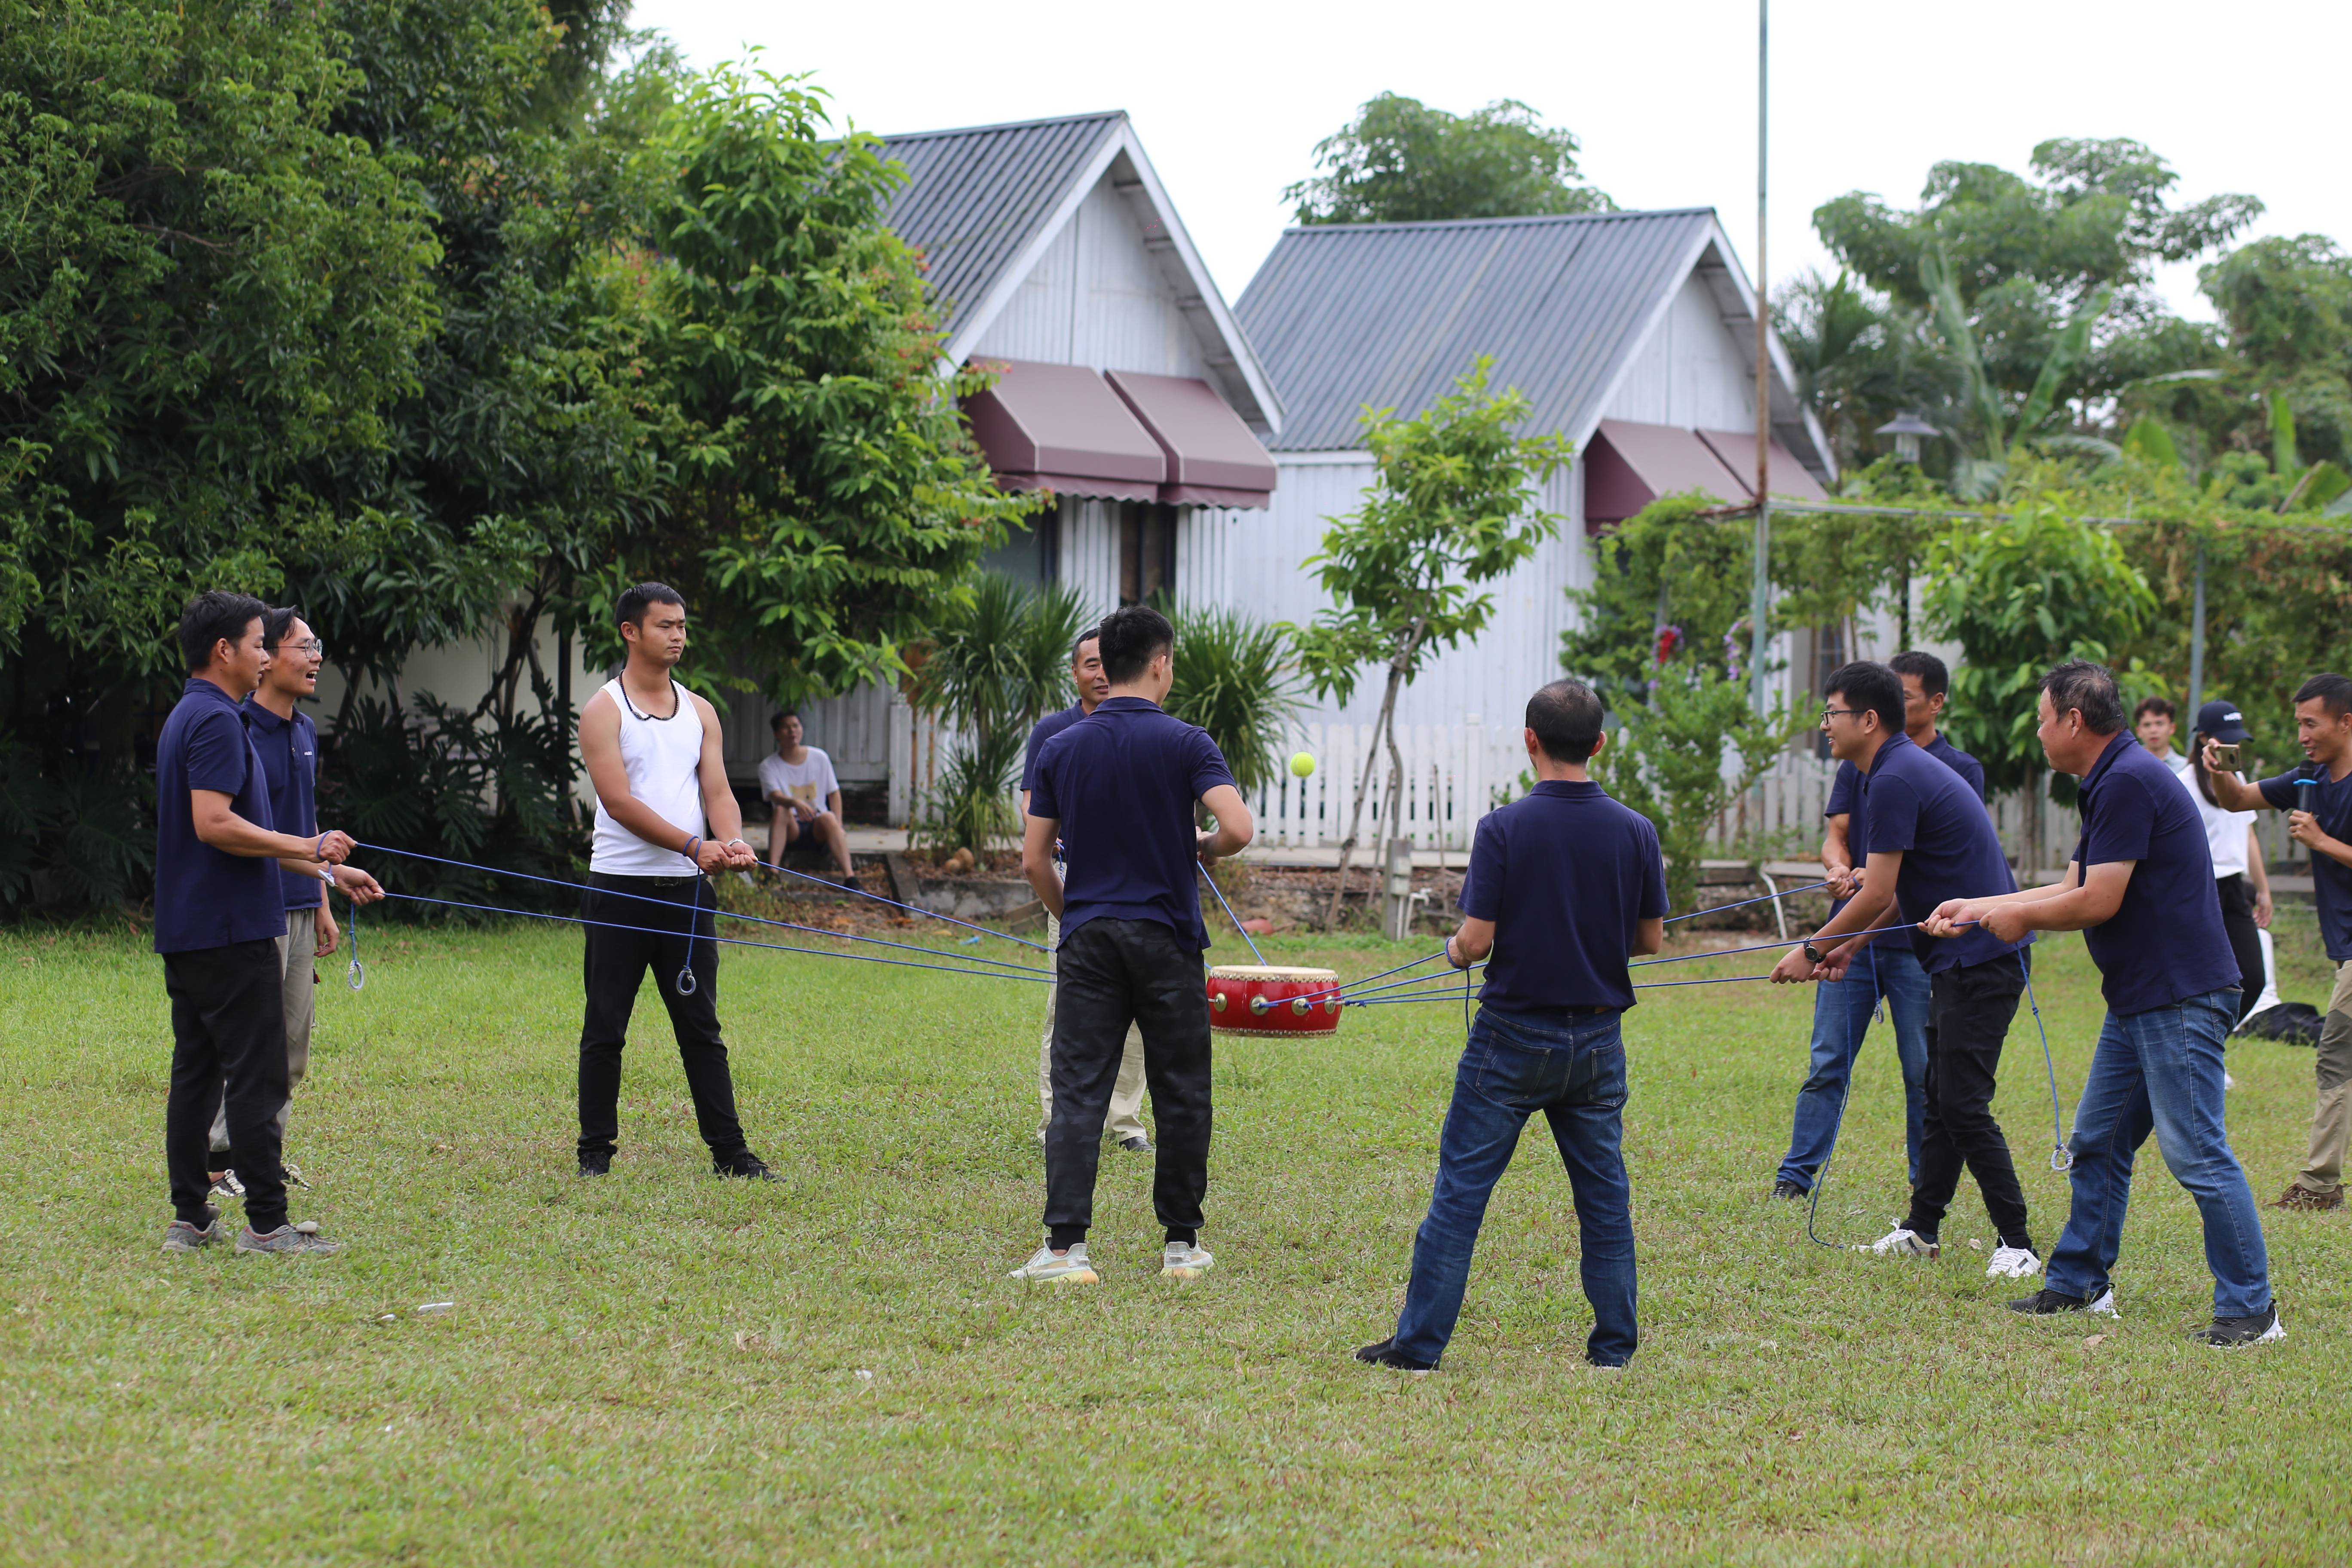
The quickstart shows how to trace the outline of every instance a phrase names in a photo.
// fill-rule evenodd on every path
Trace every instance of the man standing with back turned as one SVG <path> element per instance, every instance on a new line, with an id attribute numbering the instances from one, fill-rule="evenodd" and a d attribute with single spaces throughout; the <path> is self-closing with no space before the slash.
<path id="1" fill-rule="evenodd" d="M 2268 1276 L 2266 1247 L 2252 1191 L 2224 1132 L 2223 1043 L 2236 1018 L 2240 966 L 2224 933 L 2203 823 L 2168 767 L 2126 732 L 2116 679 L 2103 666 L 2079 660 L 2055 667 L 2041 680 L 2037 735 L 2053 768 L 2080 777 L 2082 837 L 2063 881 L 1996 898 L 1955 899 L 1936 909 L 1927 925 L 1932 935 L 1957 936 L 1969 927 L 2012 941 L 2034 931 L 2082 931 L 2108 1007 L 2070 1133 L 2072 1207 L 2040 1291 L 2010 1305 L 2036 1317 L 2083 1311 L 2116 1315 L 2111 1273 L 2119 1255 L 2136 1152 L 2153 1130 L 2166 1165 L 2198 1205 L 2213 1288 L 2213 1322 L 2191 1337 L 2219 1348 L 2249 1345 L 2284 1337 Z"/>
<path id="2" fill-rule="evenodd" d="M 1103 1121 L 1130 1025 L 1141 1026 L 1147 1081 L 1158 1110 L 1153 1208 L 1164 1233 L 1161 1274 L 1184 1280 L 1207 1272 L 1214 1259 L 1198 1242 L 1212 1131 L 1210 1018 L 1200 956 L 1209 944 L 1198 898 L 1198 870 L 1248 846 L 1255 825 L 1219 750 L 1204 731 L 1170 716 L 1160 706 L 1172 685 L 1172 626 L 1149 605 L 1129 605 L 1108 616 L 1097 635 L 1109 692 L 1095 711 L 1047 742 L 1036 763 L 1023 847 L 1024 875 L 1059 925 L 1052 1067 L 1053 1113 L 1046 1138 L 1045 1240 L 1013 1277 L 1059 1283 L 1097 1283 L 1087 1248 Z M 1051 856 L 1057 836 L 1066 846 L 1067 884 L 1056 877 Z M 1196 807 L 1216 818 L 1213 833 L 1195 828 Z"/>
<path id="3" fill-rule="evenodd" d="M 662 584 L 646 582 L 622 594 L 615 609 L 627 659 L 622 673 L 591 696 L 579 719 L 582 755 L 597 796 L 589 891 L 583 895 L 585 1012 L 580 1046 L 578 1169 L 583 1178 L 607 1175 L 616 1146 L 621 1058 L 636 993 L 650 966 L 673 1027 L 701 1132 L 719 1176 L 777 1179 L 748 1148 L 738 1121 L 727 1054 L 716 1013 L 715 900 L 703 886 L 706 874 L 756 865 L 756 854 L 740 835 L 740 812 L 725 774 L 719 719 L 711 704 L 677 683 L 671 676 L 687 646 L 687 611 L 680 595 Z"/>
<path id="4" fill-rule="evenodd" d="M 1561 679 L 1540 689 L 1527 705 L 1524 742 L 1538 782 L 1528 796 L 1481 819 L 1459 902 L 1465 918 L 1446 946 L 1447 961 L 1462 970 L 1492 953 L 1444 1126 L 1432 1204 L 1417 1235 L 1406 1298 L 1393 1336 L 1355 1352 L 1357 1360 L 1409 1371 L 1434 1370 L 1454 1331 L 1486 1205 L 1531 1115 L 1544 1113 L 1569 1175 L 1580 1237 L 1580 1282 L 1596 1318 L 1585 1358 L 1596 1366 L 1625 1366 L 1638 1345 L 1635 1258 L 1622 1139 L 1627 1081 L 1622 1016 L 1634 1003 L 1626 957 L 1661 949 L 1666 899 L 1661 847 L 1652 823 L 1605 795 L 1588 772 L 1605 742 L 1601 702 L 1583 683 Z"/>
<path id="5" fill-rule="evenodd" d="M 188 1253 L 224 1238 L 217 1213 L 209 1206 L 208 1133 L 215 1107 L 225 1104 L 230 1163 L 244 1183 L 247 1223 L 235 1243 L 237 1252 L 333 1253 L 340 1245 L 288 1223 L 278 1120 L 289 1092 L 283 1005 L 286 925 L 279 870 L 319 873 L 348 857 L 352 840 L 339 831 L 299 838 L 275 830 L 265 773 L 237 708 L 270 668 L 263 627 L 268 606 L 247 595 L 214 590 L 188 604 L 178 633 L 189 679 L 158 740 L 154 951 L 163 956 L 174 1040 L 166 1111 L 166 1152 L 174 1219 L 166 1229 L 164 1249 Z"/>

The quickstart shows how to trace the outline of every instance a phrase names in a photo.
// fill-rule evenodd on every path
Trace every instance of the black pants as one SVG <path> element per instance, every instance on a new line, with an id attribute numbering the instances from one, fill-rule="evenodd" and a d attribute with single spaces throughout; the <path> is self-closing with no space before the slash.
<path id="1" fill-rule="evenodd" d="M 2002 1131 L 1990 1111 L 2002 1048 L 2025 984 L 2022 955 L 2012 953 L 1976 964 L 1948 969 L 1931 975 L 1924 1115 L 1917 1172 L 1906 1227 L 1925 1238 L 1936 1238 L 1954 1194 L 1964 1164 L 1973 1173 L 2000 1244 L 2032 1249 L 2026 1204 Z"/>
<path id="2" fill-rule="evenodd" d="M 2252 916 L 2253 894 L 2250 879 L 2244 873 L 2219 879 L 2216 885 L 2224 929 L 2241 972 L 2237 1020 L 2242 1023 L 2250 1013 L 2264 989 L 2267 976 L 2262 952 L 2258 928 Z"/>
<path id="3" fill-rule="evenodd" d="M 1146 1081 L 1155 1107 L 1156 1156 L 1153 1207 L 1168 1240 L 1190 1243 L 1198 1239 L 1212 1130 L 1210 1017 L 1199 951 L 1158 921 L 1097 919 L 1064 934 L 1056 957 L 1057 988 L 1050 1070 L 1054 1110 L 1045 1134 L 1046 1196 L 1045 1221 L 1055 1247 L 1084 1239 L 1091 1224 L 1101 1132 L 1131 1021 L 1143 1037 Z"/>
<path id="4" fill-rule="evenodd" d="M 611 923 L 583 927 L 585 1012 L 580 1045 L 578 1151 L 583 1156 L 612 1154 L 617 1140 L 617 1100 L 627 1027 L 642 980 L 650 967 L 673 1027 L 702 1137 L 716 1162 L 725 1163 L 746 1151 L 738 1119 L 727 1055 L 716 1012 L 717 950 L 712 899 L 698 877 L 647 878 L 593 873 L 582 904 L 584 920 Z M 680 994 L 678 974 L 689 966 L 689 946 L 692 990 Z"/>
<path id="5" fill-rule="evenodd" d="M 246 1223 L 258 1234 L 276 1229 L 287 1221 L 278 1116 L 289 1097 L 279 940 L 264 938 L 220 947 L 164 954 L 166 990 L 171 1001 L 174 1045 L 166 1109 L 166 1157 L 174 1216 L 200 1226 L 209 1222 L 210 1124 L 225 1101 L 229 1147 L 227 1163 L 246 1187 Z"/>

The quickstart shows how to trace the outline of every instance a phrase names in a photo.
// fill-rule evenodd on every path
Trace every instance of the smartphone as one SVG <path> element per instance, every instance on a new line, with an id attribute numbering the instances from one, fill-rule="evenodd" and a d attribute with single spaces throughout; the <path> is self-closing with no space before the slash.
<path id="1" fill-rule="evenodd" d="M 2223 771 L 2235 773 L 2241 765 L 2239 742 L 2217 742 L 2213 743 L 2212 753 L 2214 764 Z"/>

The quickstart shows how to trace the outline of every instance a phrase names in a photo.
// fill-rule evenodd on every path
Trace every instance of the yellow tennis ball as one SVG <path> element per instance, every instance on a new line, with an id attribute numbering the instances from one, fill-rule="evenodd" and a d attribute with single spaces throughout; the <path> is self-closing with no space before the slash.
<path id="1" fill-rule="evenodd" d="M 1312 753 L 1305 751 L 1300 751 L 1293 754 L 1289 761 L 1289 771 L 1301 780 L 1310 776 L 1316 772 L 1317 763 Z"/>

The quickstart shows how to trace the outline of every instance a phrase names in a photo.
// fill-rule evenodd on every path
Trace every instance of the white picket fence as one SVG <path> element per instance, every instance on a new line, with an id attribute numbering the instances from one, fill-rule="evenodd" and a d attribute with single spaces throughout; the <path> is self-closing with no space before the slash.
<path id="1" fill-rule="evenodd" d="M 1397 736 L 1404 784 L 1398 824 L 1382 822 L 1391 767 L 1383 744 L 1367 782 L 1363 767 L 1377 728 L 1371 725 L 1309 724 L 1295 730 L 1283 744 L 1285 756 L 1303 750 L 1317 760 L 1316 771 L 1307 779 L 1297 778 L 1286 769 L 1253 801 L 1258 845 L 1272 848 L 1336 848 L 1347 837 L 1359 787 L 1370 784 L 1356 834 L 1360 849 L 1367 850 L 1397 836 L 1408 838 L 1416 849 L 1467 853 L 1476 825 L 1500 790 L 1515 794 L 1517 774 L 1527 763 L 1516 732 L 1501 737 L 1479 724 L 1399 726 Z"/>

